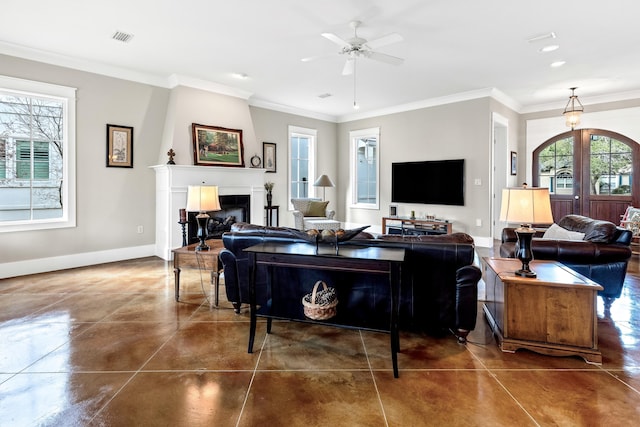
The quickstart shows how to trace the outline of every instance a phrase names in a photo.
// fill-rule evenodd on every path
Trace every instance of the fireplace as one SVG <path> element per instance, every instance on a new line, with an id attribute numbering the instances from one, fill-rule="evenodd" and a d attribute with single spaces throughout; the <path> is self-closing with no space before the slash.
<path id="1" fill-rule="evenodd" d="M 166 260 L 172 259 L 172 249 L 181 247 L 183 238 L 182 227 L 178 224 L 179 216 L 179 210 L 186 206 L 187 198 L 187 190 L 189 185 L 217 185 L 223 209 L 229 209 L 227 203 L 232 207 L 230 212 L 222 211 L 211 212 L 210 215 L 215 218 L 223 218 L 222 223 L 229 216 L 236 216 L 235 221 L 243 221 L 254 224 L 264 224 L 264 201 L 265 197 L 264 180 L 265 170 L 260 168 L 239 168 L 204 166 L 176 165 L 159 165 L 150 167 L 156 172 L 156 231 L 155 254 Z M 236 199 L 249 198 L 246 202 Z"/>
<path id="2" fill-rule="evenodd" d="M 248 218 L 250 210 L 250 195 L 220 195 L 219 200 L 222 210 L 206 212 L 210 215 L 207 228 L 207 239 L 211 238 L 220 239 L 223 233 L 230 230 L 233 223 L 238 222 L 249 222 Z M 197 212 L 188 212 L 187 239 L 187 244 L 198 243 L 197 232 L 198 228 L 196 218 Z"/>

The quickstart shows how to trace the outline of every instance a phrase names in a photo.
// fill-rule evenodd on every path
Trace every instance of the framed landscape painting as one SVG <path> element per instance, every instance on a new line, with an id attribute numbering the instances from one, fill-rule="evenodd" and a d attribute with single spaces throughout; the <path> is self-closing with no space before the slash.
<path id="1" fill-rule="evenodd" d="M 192 130 L 194 165 L 220 166 L 237 167 L 244 167 L 243 143 L 242 138 L 242 130 L 234 129 L 230 129 L 193 123 Z"/>

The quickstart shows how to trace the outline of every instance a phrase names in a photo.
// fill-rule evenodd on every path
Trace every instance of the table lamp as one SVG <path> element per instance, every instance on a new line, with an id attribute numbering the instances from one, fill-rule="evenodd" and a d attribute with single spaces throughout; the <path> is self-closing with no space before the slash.
<path id="1" fill-rule="evenodd" d="M 326 187 L 332 187 L 336 186 L 334 184 L 328 176 L 323 174 L 314 182 L 314 186 L 319 187 L 323 187 L 323 202 L 325 199 L 325 195 Z"/>
<path id="2" fill-rule="evenodd" d="M 531 242 L 535 232 L 530 224 L 549 224 L 553 223 L 553 219 L 548 188 L 527 188 L 525 184 L 522 188 L 503 188 L 500 220 L 510 223 L 517 223 L 521 226 L 515 230 L 518 239 L 516 246 L 516 256 L 522 263 L 522 268 L 514 273 L 522 277 L 536 277 L 536 273 L 529 268 L 529 263 L 533 258 L 533 254 L 531 248 Z"/>
<path id="3" fill-rule="evenodd" d="M 209 246 L 205 242 L 207 235 L 207 224 L 210 217 L 206 211 L 214 211 L 221 210 L 218 194 L 218 186 L 188 186 L 187 203 L 186 210 L 192 212 L 196 211 L 200 213 L 196 217 L 198 227 L 197 236 L 200 241 L 199 245 L 196 247 L 196 251 L 209 250 Z"/>

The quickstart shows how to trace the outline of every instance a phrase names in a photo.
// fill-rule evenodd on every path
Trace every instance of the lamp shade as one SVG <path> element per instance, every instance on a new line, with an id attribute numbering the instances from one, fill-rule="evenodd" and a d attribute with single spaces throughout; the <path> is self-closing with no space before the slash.
<path id="1" fill-rule="evenodd" d="M 334 187 L 334 184 L 328 176 L 323 174 L 315 181 L 313 185 L 317 187 Z"/>
<path id="2" fill-rule="evenodd" d="M 502 194 L 502 200 L 500 216 L 500 220 L 506 222 L 524 224 L 532 224 L 536 223 L 545 224 L 549 224 L 553 223 L 553 218 L 551 209 L 549 192 L 548 188 L 504 188 Z"/>
<path id="3" fill-rule="evenodd" d="M 218 186 L 188 186 L 187 203 L 186 210 L 192 212 L 196 211 L 201 212 L 221 210 L 218 194 Z"/>

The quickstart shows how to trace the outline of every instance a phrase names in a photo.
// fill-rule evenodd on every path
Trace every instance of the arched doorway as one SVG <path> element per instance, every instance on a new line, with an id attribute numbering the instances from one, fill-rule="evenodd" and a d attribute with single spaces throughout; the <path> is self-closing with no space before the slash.
<path id="1" fill-rule="evenodd" d="M 640 160 L 640 147 L 636 142 L 618 133 L 599 129 L 583 129 L 562 133 L 546 141 L 533 151 L 533 186 L 549 187 L 553 214 L 556 221 L 566 214 L 578 214 L 618 223 L 627 206 L 639 206 L 640 198 L 640 174 L 634 173 L 634 167 Z"/>

